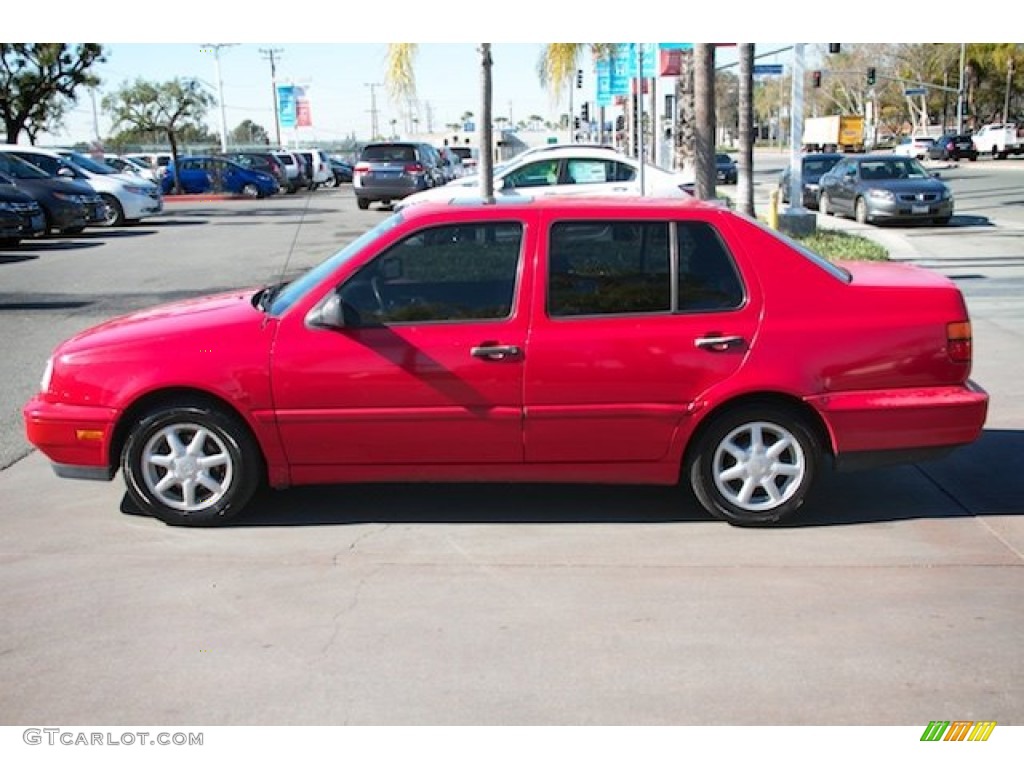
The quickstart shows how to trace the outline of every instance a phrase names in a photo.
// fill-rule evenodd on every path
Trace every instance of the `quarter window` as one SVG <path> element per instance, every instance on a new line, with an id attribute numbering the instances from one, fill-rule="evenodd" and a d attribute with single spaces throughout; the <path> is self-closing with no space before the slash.
<path id="1" fill-rule="evenodd" d="M 522 227 L 517 221 L 436 227 L 417 233 L 389 249 L 361 269 L 341 287 L 340 294 L 347 322 L 357 326 L 448 321 L 492 320 L 510 317 L 512 310 L 522 242 Z"/>

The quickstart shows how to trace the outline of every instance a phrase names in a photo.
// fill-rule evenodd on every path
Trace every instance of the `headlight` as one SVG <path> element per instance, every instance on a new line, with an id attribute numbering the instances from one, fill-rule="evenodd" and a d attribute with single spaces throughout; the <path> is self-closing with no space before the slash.
<path id="1" fill-rule="evenodd" d="M 152 187 L 135 186 L 125 186 L 124 188 L 126 192 L 133 194 L 140 195 L 148 195 L 152 192 Z"/>
<path id="2" fill-rule="evenodd" d="M 869 189 L 866 194 L 871 198 L 888 202 L 895 202 L 895 196 L 891 191 L 884 189 Z"/>
<path id="3" fill-rule="evenodd" d="M 44 393 L 49 391 L 53 372 L 53 358 L 51 357 L 47 359 L 47 360 L 40 383 L 40 391 Z"/>
<path id="4" fill-rule="evenodd" d="M 0 211 L 14 211 L 15 209 L 14 205 L 11 203 L 3 201 L 0 201 Z"/>
<path id="5" fill-rule="evenodd" d="M 940 194 L 940 200 L 953 200 L 953 195 L 952 191 L 948 188 L 944 188 Z"/>
<path id="6" fill-rule="evenodd" d="M 62 192 L 53 192 L 53 196 L 57 199 L 74 203 L 82 203 L 81 195 Z"/>

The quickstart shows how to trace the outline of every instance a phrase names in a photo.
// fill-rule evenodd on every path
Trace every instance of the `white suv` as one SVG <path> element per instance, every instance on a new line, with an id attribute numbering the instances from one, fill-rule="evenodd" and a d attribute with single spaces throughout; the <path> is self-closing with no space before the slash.
<path id="1" fill-rule="evenodd" d="M 291 152 L 301 155 L 308 161 L 310 176 L 310 188 L 314 189 L 325 184 L 333 175 L 329 157 L 326 152 L 318 149 L 298 149 Z"/>
<path id="2" fill-rule="evenodd" d="M 159 188 L 153 183 L 137 176 L 120 174 L 104 163 L 96 161 L 85 155 L 67 150 L 51 151 L 32 146 L 14 145 L 2 145 L 0 151 L 12 153 L 52 175 L 76 179 L 89 185 L 103 200 L 107 208 L 102 226 L 117 226 L 163 212 L 163 201 Z"/>

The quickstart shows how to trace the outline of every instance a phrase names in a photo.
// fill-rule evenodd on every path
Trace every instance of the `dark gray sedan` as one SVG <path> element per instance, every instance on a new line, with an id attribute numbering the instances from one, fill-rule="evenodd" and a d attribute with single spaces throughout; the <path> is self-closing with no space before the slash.
<path id="1" fill-rule="evenodd" d="M 820 179 L 819 211 L 826 215 L 839 214 L 853 217 L 860 223 L 879 223 L 885 221 L 925 221 L 940 225 L 948 224 L 953 214 L 954 206 L 953 195 L 947 185 L 927 170 L 914 158 L 884 154 L 845 157 Z"/>
<path id="2" fill-rule="evenodd" d="M 801 156 L 801 178 L 803 189 L 803 207 L 818 209 L 820 182 L 821 177 L 835 166 L 845 156 L 840 153 L 812 153 Z M 788 167 L 780 176 L 780 185 L 782 202 L 786 204 L 790 203 L 790 171 Z"/>

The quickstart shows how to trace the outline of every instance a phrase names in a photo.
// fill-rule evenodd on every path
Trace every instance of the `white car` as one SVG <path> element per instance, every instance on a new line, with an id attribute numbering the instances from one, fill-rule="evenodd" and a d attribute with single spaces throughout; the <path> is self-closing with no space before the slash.
<path id="1" fill-rule="evenodd" d="M 136 175 L 155 183 L 159 182 L 159 175 L 147 162 L 140 158 L 136 157 L 129 157 L 112 153 L 104 153 L 103 158 L 103 162 L 112 167 L 116 172 L 121 174 Z"/>
<path id="2" fill-rule="evenodd" d="M 163 201 L 159 186 L 136 175 L 121 175 L 112 168 L 85 155 L 67 150 L 53 151 L 25 145 L 1 145 L 0 151 L 11 153 L 36 166 L 52 176 L 72 178 L 86 183 L 102 198 L 107 208 L 103 226 L 117 226 L 163 212 Z"/>
<path id="3" fill-rule="evenodd" d="M 935 141 L 934 137 L 924 136 L 914 136 L 912 137 L 903 137 L 892 151 L 893 154 L 913 157 L 920 160 L 925 159 L 928 155 L 928 150 L 934 145 Z"/>
<path id="4" fill-rule="evenodd" d="M 497 198 L 530 197 L 563 195 L 613 196 L 617 195 L 640 196 L 641 167 L 639 162 L 613 150 L 575 146 L 566 146 L 543 151 L 524 153 L 497 171 L 494 176 L 494 191 Z M 653 165 L 643 164 L 643 192 L 644 196 L 686 198 L 691 197 L 685 187 L 693 184 L 692 174 L 666 171 Z M 413 194 L 396 203 L 395 208 L 400 209 L 424 202 L 480 197 L 480 176 L 460 179 L 445 185 Z"/>

